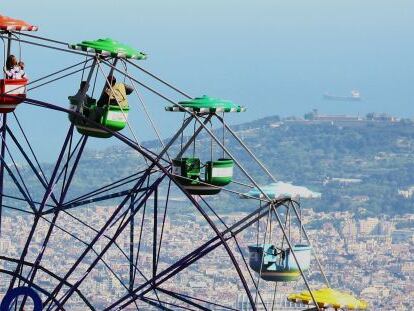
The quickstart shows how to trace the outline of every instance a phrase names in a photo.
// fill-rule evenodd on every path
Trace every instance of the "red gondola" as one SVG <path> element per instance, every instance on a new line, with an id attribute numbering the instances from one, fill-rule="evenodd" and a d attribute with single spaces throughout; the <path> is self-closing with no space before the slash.
<path id="1" fill-rule="evenodd" d="M 29 80 L 26 79 L 0 79 L 0 113 L 6 113 L 14 111 L 17 105 L 24 101 L 26 97 L 26 86 Z"/>
<path id="2" fill-rule="evenodd" d="M 26 86 L 29 80 L 25 79 L 0 79 L 0 113 L 6 113 L 14 111 L 17 105 L 21 103 L 26 97 Z M 38 27 L 30 24 L 22 20 L 12 18 L 6 16 L 0 15 L 0 32 L 4 32 L 8 33 L 12 31 L 37 31 Z M 10 38 L 8 43 L 10 49 Z"/>

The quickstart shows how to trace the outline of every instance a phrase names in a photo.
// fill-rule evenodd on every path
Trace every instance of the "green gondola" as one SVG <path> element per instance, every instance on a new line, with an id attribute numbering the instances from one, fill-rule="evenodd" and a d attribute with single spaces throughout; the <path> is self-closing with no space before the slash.
<path id="1" fill-rule="evenodd" d="M 72 115 L 69 116 L 70 121 L 75 124 L 78 132 L 85 135 L 101 138 L 110 138 L 113 134 L 95 125 L 94 122 L 114 132 L 120 131 L 126 127 L 129 110 L 127 97 L 128 93 L 125 94 L 125 85 L 122 83 L 115 83 L 111 88 L 111 96 L 114 96 L 110 100 L 101 102 L 101 104 L 94 99 L 86 95 L 88 88 L 99 58 L 109 56 L 115 58 L 110 74 L 108 76 L 112 76 L 118 58 L 143 60 L 147 58 L 147 55 L 129 46 L 107 37 L 106 39 L 91 40 L 69 45 L 69 48 L 97 54 L 90 69 L 87 81 L 83 81 L 81 87 L 76 96 L 69 96 L 71 110 L 76 111 L 82 114 L 83 118 Z M 122 85 L 123 91 L 112 90 Z M 109 80 L 107 80 L 102 94 L 104 94 Z M 117 99 L 118 94 L 121 94 L 121 100 Z M 100 101 L 103 100 L 101 95 Z"/>
<path id="2" fill-rule="evenodd" d="M 176 179 L 190 194 L 199 195 L 211 195 L 219 193 L 222 187 L 231 183 L 233 179 L 233 173 L 234 163 L 233 159 L 221 158 L 215 160 L 211 159 L 203 164 L 201 162 L 199 158 L 194 156 L 192 157 L 183 157 L 177 158 L 172 161 L 173 173 L 176 177 Z M 186 100 L 165 108 L 167 111 L 176 112 L 189 112 L 204 115 L 208 114 L 213 115 L 217 113 L 244 112 L 245 108 L 230 101 L 211 97 L 204 95 L 204 96 Z"/>
<path id="3" fill-rule="evenodd" d="M 80 112 L 84 118 L 79 117 L 69 114 L 69 120 L 75 124 L 77 131 L 81 134 L 99 138 L 108 138 L 112 136 L 112 133 L 106 131 L 94 125 L 93 121 L 115 132 L 121 130 L 126 127 L 129 108 L 120 108 L 119 106 L 111 105 L 106 105 L 103 107 L 98 107 L 95 99 L 88 98 L 80 110 Z M 69 96 L 70 105 L 70 109 L 75 111 L 79 104 L 78 100 L 74 96 Z"/>
<path id="4" fill-rule="evenodd" d="M 190 193 L 194 195 L 213 195 L 219 193 L 221 189 L 220 187 L 227 185 L 232 181 L 233 169 L 233 160 L 229 159 L 220 159 L 216 161 L 208 161 L 204 169 L 204 179 L 201 178 L 202 174 L 201 170 L 201 162 L 199 158 L 181 158 L 172 160 L 173 173 L 180 185 Z"/>

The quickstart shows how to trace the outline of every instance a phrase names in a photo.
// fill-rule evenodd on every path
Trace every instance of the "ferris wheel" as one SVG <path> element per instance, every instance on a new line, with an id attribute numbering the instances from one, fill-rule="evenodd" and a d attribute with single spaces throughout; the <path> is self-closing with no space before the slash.
<path id="1" fill-rule="evenodd" d="M 148 57 L 145 53 L 112 39 L 90 40 L 72 44 L 32 34 L 38 27 L 20 20 L 0 15 L 0 31 L 4 46 L 4 78 L 0 80 L 1 145 L 0 150 L 0 310 L 152 310 L 277 310 L 274 298 L 280 284 L 294 283 L 304 291 L 285 298 L 305 310 L 339 309 L 366 309 L 368 304 L 349 295 L 332 289 L 304 226 L 301 207 L 293 195 L 274 191 L 277 180 L 226 121 L 229 113 L 245 113 L 246 108 L 231 101 L 207 96 L 193 97 L 142 67 L 139 63 Z M 23 122 L 22 116 L 29 108 L 61 120 L 65 132 L 59 145 L 50 147 L 56 150 L 53 165 L 47 164 L 31 136 L 34 126 L 41 127 L 43 121 Z M 38 77 L 12 53 L 29 45 L 44 50 L 53 50 L 77 59 L 72 65 Z M 161 104 L 179 124 L 172 138 L 163 139 L 144 99 L 146 94 L 159 98 L 151 104 Z M 34 89 L 43 88 L 53 93 L 54 83 L 70 77 L 79 77 L 79 85 L 68 87 L 68 102 L 54 102 L 30 97 Z M 87 153 L 88 145 L 107 139 L 114 140 L 124 156 L 120 158 L 90 159 Z M 142 144 L 130 115 L 141 113 L 157 142 L 156 147 Z M 231 217 L 220 215 L 222 205 L 249 206 L 248 211 L 240 216 Z M 197 285 L 208 270 L 221 280 L 211 288 Z M 325 285 L 318 290 L 312 287 L 311 275 Z M 246 303 L 238 306 L 234 292 L 246 296 Z M 257 170 L 250 173 L 245 163 L 255 163 Z M 92 177 L 90 167 L 100 168 Z M 270 182 L 271 186 L 262 186 L 263 180 Z M 44 135 L 52 136 L 58 133 L 51 132 Z"/>

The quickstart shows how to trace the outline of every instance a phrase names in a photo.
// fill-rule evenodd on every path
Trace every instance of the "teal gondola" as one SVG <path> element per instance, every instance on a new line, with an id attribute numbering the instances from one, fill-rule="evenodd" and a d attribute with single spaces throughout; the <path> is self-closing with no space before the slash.
<path id="1" fill-rule="evenodd" d="M 259 244 L 249 246 L 249 265 L 253 271 L 259 273 L 261 278 L 267 281 L 278 282 L 285 282 L 297 280 L 301 275 L 293 254 L 289 248 L 281 249 L 276 248 L 273 244 Z M 299 244 L 292 247 L 298 260 L 299 265 L 302 271 L 306 271 L 310 268 L 311 251 L 311 247 L 307 245 Z"/>

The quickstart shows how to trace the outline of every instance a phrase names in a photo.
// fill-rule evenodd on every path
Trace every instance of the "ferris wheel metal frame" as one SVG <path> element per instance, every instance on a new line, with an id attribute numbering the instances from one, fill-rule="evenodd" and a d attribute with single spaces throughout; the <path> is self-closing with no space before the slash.
<path id="1" fill-rule="evenodd" d="M 75 293 L 91 311 L 97 308 L 79 288 L 97 264 L 105 264 L 110 271 L 110 264 L 105 262 L 105 254 L 112 247 L 119 248 L 129 263 L 129 282 L 123 285 L 126 291 L 124 295 L 104 308 L 104 310 L 122 310 L 139 300 L 162 310 L 191 309 L 209 310 L 214 307 L 236 310 L 232 307 L 222 305 L 216 301 L 209 301 L 167 289 L 160 286 L 179 273 L 219 248 L 224 249 L 237 274 L 238 279 L 248 298 L 252 310 L 267 309 L 260 292 L 260 279 L 256 280 L 250 270 L 237 237 L 244 230 L 266 218 L 275 220 L 299 267 L 301 276 L 313 300 L 315 310 L 321 309 L 313 296 L 307 276 L 301 269 L 288 234 L 278 211 L 284 207 L 293 212 L 294 217 L 300 219 L 299 203 L 291 198 L 270 198 L 260 185 L 231 151 L 208 125 L 213 118 L 249 156 L 272 182 L 277 180 L 225 121 L 223 116 L 218 113 L 199 113 L 188 109 L 162 93 L 131 75 L 128 71 L 117 68 L 118 57 L 106 56 L 67 49 L 68 43 L 16 31 L 3 31 L 0 36 L 7 43 L 7 56 L 13 41 L 86 57 L 85 60 L 27 83 L 28 91 L 34 88 L 45 86 L 60 79 L 89 70 L 87 81 L 91 81 L 95 69 L 103 73 L 102 66 L 129 79 L 136 89 L 136 85 L 183 110 L 187 117 L 173 136 L 166 143 L 154 126 L 154 131 L 162 146 L 160 153 L 141 145 L 131 130 L 133 138 L 86 119 L 81 113 L 56 104 L 26 97 L 25 104 L 74 116 L 89 122 L 95 127 L 109 134 L 142 157 L 147 163 L 144 169 L 107 184 L 81 196 L 67 201 L 67 195 L 88 141 L 88 136 L 76 137 L 74 122 L 70 124 L 51 174 L 47 178 L 16 113 L 12 113 L 24 138 L 21 143 L 7 122 L 8 114 L 3 112 L 1 129 L 0 200 L 0 231 L 2 210 L 7 208 L 32 215 L 34 220 L 27 239 L 18 259 L 0 255 L 0 261 L 15 263 L 15 269 L 1 269 L 0 273 L 11 276 L 8 291 L 21 285 L 37 290 L 45 297 L 43 304 L 47 310 L 64 310 L 65 305 Z M 235 164 L 242 175 L 248 180 L 250 188 L 256 187 L 262 194 L 261 198 L 250 197 L 260 203 L 259 207 L 240 220 L 227 225 L 203 196 L 195 197 L 180 184 L 171 170 L 170 150 L 192 123 L 196 127 L 177 155 L 181 157 L 203 131 Z M 181 191 L 215 235 L 161 271 L 158 266 L 168 202 L 160 215 L 159 186 L 164 182 L 168 182 L 168 194 L 172 185 Z M 80 219 L 75 220 L 96 233 L 94 239 L 85 243 L 85 248 L 70 269 L 60 276 L 43 266 L 42 261 L 50 240 L 56 230 L 66 230 L 57 225 L 58 218 L 72 210 L 90 204 L 113 199 L 121 200 L 103 226 L 98 230 Z M 143 227 L 136 225 L 137 215 L 147 207 L 150 197 L 153 201 L 152 272 L 143 283 L 136 284 L 136 274 L 142 274 L 137 265 L 136 242 L 133 233 Z M 45 190 L 40 201 L 33 200 L 9 149 L 9 142 L 14 144 L 20 152 L 33 175 Z M 35 261 L 27 261 L 26 257 L 40 220 L 49 222 L 49 226 Z M 121 63 L 132 67 L 188 99 L 193 97 L 130 60 L 124 58 Z M 35 283 L 36 276 L 41 271 L 54 279 L 57 285 L 50 291 Z M 7 172 L 22 197 L 14 197 L 4 193 L 3 181 Z M 85 273 L 75 282 L 69 281 L 78 267 L 85 262 L 85 258 L 92 253 L 96 256 L 88 266 Z M 116 239 L 129 230 L 129 250 L 124 252 L 118 244 Z M 30 211 L 6 205 L 2 201 L 7 198 L 23 202 L 29 206 Z M 326 284 L 329 284 L 316 253 L 316 261 Z M 234 195 L 247 195 L 221 186 L 222 190 Z M 301 221 L 300 230 L 310 245 L 310 239 Z M 106 243 L 100 251 L 95 250 L 94 246 L 103 239 Z M 230 241 L 235 243 L 238 250 L 237 256 L 229 245 Z M 26 304 L 27 294 L 20 303 L 20 310 Z M 116 225 L 117 229 L 109 236 L 108 231 Z M 13 165 L 7 164 L 6 157 L 13 161 Z M 150 125 L 155 125 L 153 120 L 148 115 Z M 161 295 L 175 301 L 163 300 Z M 14 97 L 5 93 L 2 97 Z M 64 233 L 73 236 L 71 232 Z"/>

